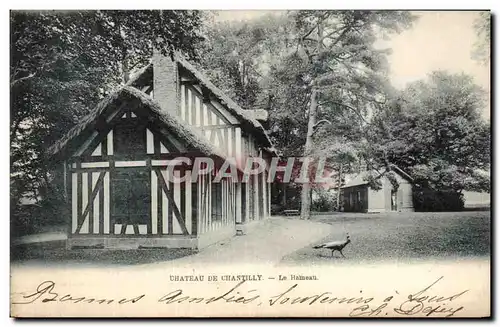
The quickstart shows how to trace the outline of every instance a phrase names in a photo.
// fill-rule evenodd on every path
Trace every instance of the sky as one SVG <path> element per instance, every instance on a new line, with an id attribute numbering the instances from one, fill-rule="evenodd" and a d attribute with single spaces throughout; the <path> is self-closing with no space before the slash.
<path id="1" fill-rule="evenodd" d="M 452 73 L 459 73 L 463 72 L 474 77 L 475 82 L 490 93 L 490 66 L 481 64 L 470 57 L 476 39 L 476 35 L 473 28 L 473 22 L 479 12 L 441 11 L 429 11 L 427 12 L 414 12 L 419 18 L 411 28 L 393 36 L 388 40 L 379 42 L 380 46 L 392 49 L 392 53 L 389 57 L 390 69 L 390 77 L 393 85 L 398 88 L 403 88 L 407 83 L 421 79 L 426 78 L 427 74 L 436 70 L 446 70 Z M 263 11 L 219 11 L 217 20 L 232 20 L 251 19 L 270 12 Z M 482 112 L 484 119 L 490 119 L 490 106 L 488 105 Z"/>

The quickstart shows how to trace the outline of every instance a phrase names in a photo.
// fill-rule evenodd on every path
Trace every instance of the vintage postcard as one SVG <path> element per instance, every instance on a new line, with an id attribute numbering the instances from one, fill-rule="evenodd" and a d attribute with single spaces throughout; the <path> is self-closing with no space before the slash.
<path id="1" fill-rule="evenodd" d="M 10 316 L 19 317 L 286 317 L 421 318 L 491 317 L 491 240 L 490 11 L 400 11 L 350 10 L 212 11 L 189 10 L 11 10 L 10 15 L 10 240 Z"/>

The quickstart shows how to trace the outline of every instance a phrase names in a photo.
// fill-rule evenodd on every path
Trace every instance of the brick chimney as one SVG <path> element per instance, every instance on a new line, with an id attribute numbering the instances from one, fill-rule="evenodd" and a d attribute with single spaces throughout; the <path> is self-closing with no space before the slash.
<path id="1" fill-rule="evenodd" d="M 359 172 L 364 172 L 368 170 L 368 168 L 366 160 L 364 158 L 360 158 L 362 159 L 359 159 L 359 163 L 358 168 L 359 166 Z"/>
<path id="2" fill-rule="evenodd" d="M 178 71 L 178 66 L 176 62 L 172 61 L 171 57 L 162 55 L 159 50 L 155 50 L 153 54 L 153 97 L 160 105 L 163 110 L 173 115 L 180 116 L 180 106 L 179 91 L 180 87 Z"/>

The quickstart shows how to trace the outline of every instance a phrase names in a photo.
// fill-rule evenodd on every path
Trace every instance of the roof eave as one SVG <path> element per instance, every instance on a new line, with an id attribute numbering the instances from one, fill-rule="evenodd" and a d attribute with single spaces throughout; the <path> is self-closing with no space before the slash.
<path id="1" fill-rule="evenodd" d="M 342 189 L 354 187 L 361 186 L 366 186 L 369 184 L 367 183 L 360 183 L 362 184 L 347 185 L 340 187 Z"/>
<path id="2" fill-rule="evenodd" d="M 86 118 L 82 119 L 83 123 L 76 125 L 57 142 L 47 149 L 45 157 L 54 159 L 63 156 L 68 156 L 68 148 L 74 140 L 90 129 L 96 120 L 106 107 L 112 104 L 116 101 L 125 97 L 130 96 L 138 100 L 156 114 L 161 121 L 171 129 L 173 129 L 173 134 L 187 142 L 193 148 L 205 155 L 211 156 L 214 155 L 222 159 L 227 157 L 210 144 L 201 136 L 189 127 L 184 124 L 176 118 L 162 111 L 160 106 L 150 97 L 146 94 L 135 88 L 130 86 L 124 86 L 111 94 L 100 102 Z M 181 131 L 183 135 L 180 135 Z"/>

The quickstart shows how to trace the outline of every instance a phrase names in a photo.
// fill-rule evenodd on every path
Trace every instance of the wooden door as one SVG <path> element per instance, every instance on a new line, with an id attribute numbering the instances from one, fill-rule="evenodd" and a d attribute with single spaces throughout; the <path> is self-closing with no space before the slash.
<path id="1" fill-rule="evenodd" d="M 392 189 L 391 192 L 391 211 L 397 211 L 397 206 L 398 208 L 397 201 L 398 201 L 397 190 Z"/>
<path id="2" fill-rule="evenodd" d="M 124 235 L 125 234 L 132 234 L 136 235 L 143 234 L 147 234 L 151 229 L 150 219 L 151 197 L 150 178 L 149 171 L 144 169 L 132 168 L 125 168 L 121 169 L 116 169 L 111 176 L 112 182 L 112 192 L 111 196 L 112 202 L 112 231 L 116 234 Z"/>

